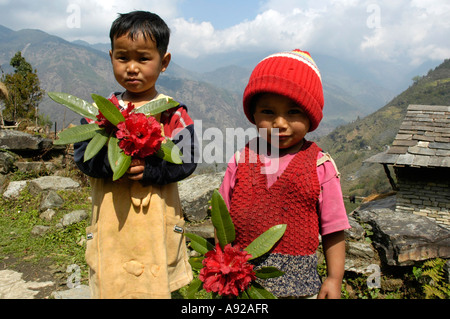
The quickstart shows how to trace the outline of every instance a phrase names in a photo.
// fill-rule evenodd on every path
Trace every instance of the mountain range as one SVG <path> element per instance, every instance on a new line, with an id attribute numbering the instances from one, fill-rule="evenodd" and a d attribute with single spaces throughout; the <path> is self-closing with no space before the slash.
<path id="1" fill-rule="evenodd" d="M 406 113 L 407 108 L 410 104 L 427 105 L 450 105 L 450 58 L 445 61 L 435 68 L 430 70 L 426 75 L 419 77 L 407 89 L 387 103 L 384 107 L 363 118 L 358 119 L 350 123 L 338 127 L 328 134 L 319 138 L 317 142 L 321 147 L 332 155 L 341 173 L 341 183 L 344 194 L 366 196 L 372 193 L 382 193 L 391 190 L 387 177 L 381 165 L 365 163 L 364 160 L 387 149 L 392 144 Z"/>
<path id="2" fill-rule="evenodd" d="M 15 31 L 0 25 L 0 65 L 3 71 L 8 73 L 12 71 L 8 63 L 18 50 L 37 71 L 43 88 L 47 91 L 61 91 L 70 93 L 89 101 L 91 92 L 106 96 L 113 91 L 122 89 L 115 83 L 108 54 L 109 44 L 90 45 L 82 41 L 69 42 L 41 31 L 28 29 Z M 265 54 L 234 53 L 227 55 L 219 55 L 199 60 L 188 61 L 184 58 L 179 58 L 182 63 L 191 67 L 195 64 L 199 69 L 193 71 L 177 64 L 177 57 L 173 56 L 172 62 L 167 72 L 160 77 L 159 90 L 186 104 L 193 118 L 204 120 L 204 127 L 214 126 L 220 128 L 249 126 L 242 115 L 241 104 L 242 93 L 252 69 Z M 358 65 L 327 56 L 315 56 L 323 77 L 325 98 L 324 119 L 316 135 L 324 135 L 337 126 L 367 115 L 381 107 L 399 92 L 399 88 L 381 83 L 377 77 L 370 74 Z M 51 121 L 56 122 L 59 128 L 73 122 L 77 123 L 77 116 L 45 98 L 40 107 L 40 112 L 48 115 Z M 212 61 L 216 61 L 217 68 L 212 68 Z M 231 65 L 225 65 L 226 61 L 230 61 Z"/>
<path id="3" fill-rule="evenodd" d="M 360 169 L 365 156 L 382 148 L 394 139 L 396 129 L 395 125 L 400 125 L 401 115 L 406 109 L 408 103 L 404 98 L 401 106 L 396 102 L 399 94 L 410 86 L 413 76 L 432 73 L 433 63 L 429 62 L 417 67 L 410 67 L 382 62 L 367 65 L 339 58 L 311 53 L 322 72 L 325 101 L 324 118 L 318 130 L 308 135 L 310 139 L 318 140 L 325 149 L 334 155 L 345 177 L 343 183 L 350 186 L 344 191 L 358 193 L 358 182 L 364 174 Z M 246 128 L 251 127 L 242 112 L 242 94 L 253 67 L 264 57 L 273 52 L 259 53 L 238 52 L 231 54 L 218 54 L 204 58 L 190 59 L 173 55 L 171 64 L 166 72 L 161 75 L 157 84 L 158 90 L 187 105 L 191 117 L 196 120 L 202 120 L 203 129 L 217 128 L 223 132 L 228 128 Z M 1 72 L 9 73 L 13 71 L 9 64 L 10 60 L 18 50 L 36 70 L 43 89 L 47 91 L 66 92 L 89 101 L 92 93 L 108 96 L 112 92 L 121 90 L 114 78 L 108 53 L 109 44 L 99 44 L 91 45 L 82 41 L 70 42 L 42 31 L 29 29 L 16 31 L 0 25 L 0 62 Z M 71 123 L 79 124 L 79 116 L 46 97 L 39 106 L 39 112 L 48 116 L 59 130 Z M 406 99 L 412 103 L 419 103 L 413 99 Z"/>

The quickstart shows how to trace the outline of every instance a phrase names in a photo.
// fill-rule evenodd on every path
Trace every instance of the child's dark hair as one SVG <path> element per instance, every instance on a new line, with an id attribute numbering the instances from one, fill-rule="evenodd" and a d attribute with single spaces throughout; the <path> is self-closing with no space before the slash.
<path id="1" fill-rule="evenodd" d="M 167 52 L 170 35 L 170 30 L 166 23 L 157 15 L 153 13 L 144 11 L 135 11 L 121 15 L 113 23 L 111 27 L 110 34 L 111 44 L 113 49 L 114 38 L 115 39 L 127 34 L 133 40 L 141 34 L 147 39 L 149 38 L 155 42 L 158 50 L 162 57 Z"/>

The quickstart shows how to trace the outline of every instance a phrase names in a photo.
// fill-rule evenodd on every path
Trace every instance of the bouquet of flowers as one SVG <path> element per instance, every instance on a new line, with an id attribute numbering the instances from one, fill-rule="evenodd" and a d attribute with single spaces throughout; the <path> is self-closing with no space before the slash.
<path id="1" fill-rule="evenodd" d="M 70 144 L 90 140 L 84 155 L 84 161 L 91 159 L 107 144 L 108 150 L 108 158 L 113 174 L 113 180 L 119 179 L 128 169 L 131 163 L 132 157 L 139 158 L 144 158 L 153 154 L 171 163 L 182 164 L 181 153 L 177 146 L 169 139 L 163 136 L 160 125 L 153 116 L 180 104 L 169 98 L 156 99 L 136 109 L 133 104 L 129 103 L 128 108 L 121 112 L 110 100 L 92 93 L 93 105 L 70 94 L 52 92 L 48 93 L 50 98 L 82 116 L 96 122 L 67 129 L 58 134 L 59 139 L 53 142 L 57 145 Z"/>
<path id="2" fill-rule="evenodd" d="M 225 203 L 220 193 L 215 189 L 211 201 L 211 217 L 219 243 L 215 246 L 200 236 L 190 233 L 185 234 L 191 241 L 191 247 L 196 251 L 205 256 L 197 257 L 192 257 L 189 261 L 193 269 L 199 271 L 199 277 L 194 279 L 188 288 L 188 297 L 193 298 L 196 293 L 203 289 L 208 292 L 212 292 L 213 297 L 235 297 L 245 299 L 275 299 L 273 295 L 256 282 L 256 278 L 265 279 L 281 276 L 285 274 L 274 267 L 264 267 L 254 271 L 254 265 L 247 262 L 263 255 L 270 250 L 284 234 L 286 228 L 285 224 L 273 226 L 257 238 L 244 249 L 238 246 L 231 245 L 235 238 L 235 228 Z"/>

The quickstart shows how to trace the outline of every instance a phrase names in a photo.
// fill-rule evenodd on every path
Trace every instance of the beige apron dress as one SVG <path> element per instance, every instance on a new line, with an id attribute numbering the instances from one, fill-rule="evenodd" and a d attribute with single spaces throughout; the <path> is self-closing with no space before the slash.
<path id="1" fill-rule="evenodd" d="M 92 190 L 92 224 L 87 229 L 86 261 L 89 266 L 89 280 L 92 298 L 123 299 L 128 298 L 167 299 L 171 297 L 171 292 L 176 290 L 188 284 L 193 279 L 192 272 L 188 259 L 185 238 L 181 232 L 184 224 L 177 184 L 143 186 L 140 182 L 132 181 L 124 177 L 114 182 L 110 179 L 90 179 Z"/>

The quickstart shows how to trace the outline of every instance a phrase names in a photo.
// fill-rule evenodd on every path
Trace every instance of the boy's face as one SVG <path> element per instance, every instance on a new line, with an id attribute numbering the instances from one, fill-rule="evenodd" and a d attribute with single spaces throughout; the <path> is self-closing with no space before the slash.
<path id="1" fill-rule="evenodd" d="M 258 96 L 255 102 L 254 115 L 255 123 L 258 129 L 267 129 L 267 138 L 269 143 L 274 143 L 273 139 L 278 137 L 279 143 L 279 149 L 284 153 L 295 153 L 299 151 L 303 144 L 302 142 L 310 127 L 310 123 L 309 119 L 300 106 L 290 99 L 281 95 L 269 93 L 265 93 Z M 272 133 L 274 129 L 278 129 L 278 134 Z"/>
<path id="2" fill-rule="evenodd" d="M 122 87 L 126 89 L 130 99 L 150 100 L 155 97 L 157 92 L 155 86 L 157 80 L 161 72 L 164 72 L 168 66 L 171 58 L 170 53 L 166 53 L 162 58 L 157 48 L 156 43 L 148 38 L 146 40 L 142 34 L 133 40 L 126 35 L 114 39 L 113 44 L 113 48 L 110 52 L 111 60 L 115 77 L 117 81 Z"/>

